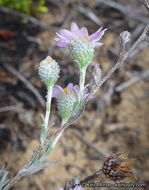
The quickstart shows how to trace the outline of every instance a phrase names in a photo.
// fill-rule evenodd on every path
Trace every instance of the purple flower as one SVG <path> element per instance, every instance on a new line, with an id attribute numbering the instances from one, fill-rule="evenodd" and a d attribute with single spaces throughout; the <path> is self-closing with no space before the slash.
<path id="1" fill-rule="evenodd" d="M 72 188 L 70 189 L 69 190 L 83 190 L 82 186 L 77 186 L 73 189 Z"/>
<path id="2" fill-rule="evenodd" d="M 83 190 L 82 186 L 78 186 L 78 184 L 75 188 L 71 188 L 68 190 Z M 62 190 L 64 189 L 60 187 L 59 189 L 58 187 L 58 190 Z"/>
<path id="3" fill-rule="evenodd" d="M 65 95 L 72 94 L 75 98 L 75 92 L 74 94 L 73 88 L 75 88 L 78 94 L 79 92 L 79 88 L 80 90 L 79 85 L 74 85 L 73 87 L 73 83 L 69 83 L 65 89 L 64 90 L 61 86 L 57 85 L 54 86 L 52 94 L 52 97 L 58 98 L 58 96 L 62 94 Z M 89 91 L 87 90 L 89 89 L 85 88 L 82 98 L 82 100 L 85 100 L 88 95 L 87 91 Z"/>
<path id="4" fill-rule="evenodd" d="M 72 40 L 82 39 L 82 38 L 86 40 L 86 42 L 91 43 L 89 42 L 93 42 L 95 43 L 95 47 L 97 46 L 101 46 L 104 44 L 99 42 L 98 42 L 104 34 L 104 33 L 107 29 L 102 30 L 102 27 L 98 28 L 100 29 L 96 31 L 96 32 L 89 36 L 88 31 L 86 27 L 82 27 L 80 30 L 76 23 L 72 22 L 71 27 L 71 31 L 67 30 L 68 29 L 63 29 L 58 32 L 60 33 L 56 33 L 58 37 L 54 38 L 55 41 L 57 41 L 57 46 L 62 47 L 66 47 L 70 45 Z"/>

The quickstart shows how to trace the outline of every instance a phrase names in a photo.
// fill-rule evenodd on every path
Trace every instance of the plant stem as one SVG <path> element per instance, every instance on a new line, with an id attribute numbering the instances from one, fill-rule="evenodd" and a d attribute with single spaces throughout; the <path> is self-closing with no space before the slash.
<path id="1" fill-rule="evenodd" d="M 53 150 L 55 146 L 59 140 L 62 135 L 64 131 L 63 129 L 57 136 L 54 140 L 53 145 Z"/>
<path id="2" fill-rule="evenodd" d="M 8 190 L 19 180 L 24 176 L 21 176 L 19 172 L 18 173 L 6 186 L 6 187 L 3 188 L 3 190 Z"/>
<path id="3" fill-rule="evenodd" d="M 82 68 L 84 69 L 80 69 L 80 79 L 79 84 L 80 88 L 79 95 L 79 101 L 80 101 L 83 95 L 84 89 L 85 80 L 86 68 Z"/>
<path id="4" fill-rule="evenodd" d="M 49 120 L 51 103 L 52 92 L 52 88 L 54 87 L 50 86 L 48 88 L 47 96 L 46 109 L 45 122 L 45 129 L 47 129 Z"/>

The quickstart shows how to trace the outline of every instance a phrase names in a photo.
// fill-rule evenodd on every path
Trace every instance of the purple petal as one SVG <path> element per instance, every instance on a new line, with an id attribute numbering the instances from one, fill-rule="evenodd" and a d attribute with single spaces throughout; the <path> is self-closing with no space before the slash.
<path id="1" fill-rule="evenodd" d="M 59 38 L 60 39 L 65 39 L 65 37 L 56 32 L 56 34 Z"/>
<path id="2" fill-rule="evenodd" d="M 61 39 L 55 37 L 53 40 L 58 41 Z"/>
<path id="3" fill-rule="evenodd" d="M 53 97 L 57 98 L 59 94 L 62 94 L 60 93 L 65 94 L 65 93 L 62 87 L 61 89 L 61 86 L 57 85 L 56 85 L 53 87 L 52 96 Z"/>
<path id="4" fill-rule="evenodd" d="M 102 43 L 98 42 L 100 43 L 95 43 L 95 47 L 101 46 L 105 43 Z"/>
<path id="5" fill-rule="evenodd" d="M 97 42 L 96 41 L 100 40 L 100 39 L 104 34 L 104 32 L 108 29 L 105 29 L 102 31 L 101 32 L 102 26 L 98 31 L 89 36 L 88 40 L 89 42 L 93 41 Z"/>
<path id="6" fill-rule="evenodd" d="M 79 31 L 79 28 L 76 23 L 72 22 L 71 27 L 71 31 L 76 32 L 74 31 Z"/>
<path id="7" fill-rule="evenodd" d="M 79 92 L 79 88 L 80 90 L 79 85 L 75 85 L 73 88 L 75 88 L 77 92 L 78 94 Z M 75 98 L 75 93 L 72 88 L 72 92 L 72 93 Z"/>
<path id="8" fill-rule="evenodd" d="M 73 83 L 69 83 L 67 86 L 67 93 L 72 93 L 73 92 L 72 87 L 73 89 Z"/>
<path id="9" fill-rule="evenodd" d="M 56 33 L 60 40 L 69 40 L 69 39 L 65 37 L 65 36 L 60 34 L 56 32 Z"/>
<path id="10" fill-rule="evenodd" d="M 87 93 L 88 92 L 88 88 L 85 88 L 84 91 L 84 93 Z"/>
<path id="11" fill-rule="evenodd" d="M 106 28 L 102 31 L 103 33 L 108 30 L 108 28 Z"/>
<path id="12" fill-rule="evenodd" d="M 100 33 L 102 29 L 102 27 L 100 27 L 98 31 L 97 31 L 91 35 L 90 35 L 88 40 L 91 41 L 93 41 Z"/>
<path id="13" fill-rule="evenodd" d="M 94 96 L 89 97 L 92 99 L 96 97 Z"/>
<path id="14" fill-rule="evenodd" d="M 67 41 L 68 42 L 60 41 L 57 43 L 57 46 L 61 47 L 65 47 L 69 46 L 70 42 L 69 40 L 69 42 Z"/>
<path id="15" fill-rule="evenodd" d="M 103 27 L 100 27 L 97 31 L 97 32 L 101 32 L 101 31 Z"/>
<path id="16" fill-rule="evenodd" d="M 74 31 L 76 32 L 73 31 L 72 33 L 74 37 L 73 39 L 79 39 L 77 38 L 81 37 L 81 35 L 80 31 Z"/>
<path id="17" fill-rule="evenodd" d="M 82 100 L 85 100 L 88 95 L 88 93 L 84 93 L 82 97 Z"/>
<path id="18" fill-rule="evenodd" d="M 71 41 L 63 35 L 58 33 L 56 33 L 59 38 L 54 38 L 54 40 L 58 42 L 57 45 L 57 46 L 62 47 L 67 47 L 70 43 Z"/>
<path id="19" fill-rule="evenodd" d="M 62 36 L 63 36 L 68 39 L 70 40 L 73 39 L 74 36 L 73 35 L 69 30 L 63 29 L 59 31 L 61 35 Z"/>
<path id="20" fill-rule="evenodd" d="M 80 33 L 82 37 L 84 37 L 88 36 L 88 31 L 86 27 L 82 27 L 80 30 Z"/>
<path id="21" fill-rule="evenodd" d="M 98 38 L 99 38 L 100 35 L 101 37 L 101 33 L 96 32 L 94 33 L 93 34 L 89 36 L 88 40 L 89 42 L 94 41 Z"/>
<path id="22" fill-rule="evenodd" d="M 59 189 L 58 187 L 58 190 L 62 190 L 64 189 L 60 187 Z"/>
<path id="23" fill-rule="evenodd" d="M 85 88 L 83 93 L 82 100 L 85 100 L 88 95 L 88 92 L 87 94 L 88 90 L 89 89 Z"/>
<path id="24" fill-rule="evenodd" d="M 82 186 L 77 186 L 72 190 L 83 190 Z"/>
<path id="25" fill-rule="evenodd" d="M 75 85 L 74 87 L 79 94 L 79 89 L 80 89 L 79 85 Z"/>
<path id="26" fill-rule="evenodd" d="M 83 94 L 82 99 L 84 101 L 88 95 L 88 92 L 87 94 Z"/>

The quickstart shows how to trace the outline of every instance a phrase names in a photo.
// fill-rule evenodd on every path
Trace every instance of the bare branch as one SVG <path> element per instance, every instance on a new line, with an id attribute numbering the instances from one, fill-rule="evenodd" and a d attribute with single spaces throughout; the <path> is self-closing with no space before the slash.
<path id="1" fill-rule="evenodd" d="M 138 74 L 137 76 L 133 77 L 129 80 L 121 84 L 115 88 L 116 93 L 117 92 L 120 92 L 124 90 L 128 87 L 135 83 L 136 83 L 148 77 L 149 77 L 149 70 L 145 70 L 147 71 L 144 71 Z"/>
<path id="2" fill-rule="evenodd" d="M 90 9 L 82 6 L 79 6 L 75 8 L 76 10 L 83 14 L 88 18 L 93 21 L 93 22 L 99 26 L 103 25 L 102 24 L 101 20 L 97 17 L 95 13 Z"/>
<path id="3" fill-rule="evenodd" d="M 144 41 L 146 41 L 146 38 L 149 36 L 146 35 L 149 29 L 149 23 L 145 28 L 143 32 L 136 42 L 135 42 L 125 55 L 124 60 L 128 57 L 130 56 L 130 53 L 131 55 L 133 51 Z"/>
<path id="4" fill-rule="evenodd" d="M 22 112 L 26 111 L 22 108 L 18 107 L 14 105 L 9 106 L 1 107 L 0 108 L 0 112 L 14 111 L 17 112 Z"/>
<path id="5" fill-rule="evenodd" d="M 149 37 L 147 35 L 145 39 L 149 44 Z"/>
<path id="6" fill-rule="evenodd" d="M 91 180 L 95 179 L 100 176 L 101 173 L 102 175 L 102 171 L 100 170 L 98 171 L 93 174 L 89 176 L 88 176 L 82 180 L 80 181 L 80 185 L 84 183 L 86 183 Z"/>
<path id="7" fill-rule="evenodd" d="M 105 159 L 105 157 L 108 157 L 109 155 L 109 154 L 100 148 L 96 146 L 90 142 L 77 130 L 74 129 L 72 130 L 75 135 L 83 142 L 88 146 L 95 150 L 97 153 L 98 151 L 98 153 L 101 157 Z"/>
<path id="8" fill-rule="evenodd" d="M 21 74 L 10 65 L 5 63 L 4 66 L 6 69 L 14 75 L 18 77 L 19 80 L 23 82 L 30 91 L 35 95 L 42 107 L 45 107 L 45 102 L 43 98 L 37 89 L 33 86 L 29 80 L 28 80 Z"/>
<path id="9" fill-rule="evenodd" d="M 148 4 L 147 0 L 141 0 L 143 4 L 146 8 L 148 11 L 149 13 L 149 2 Z"/>
<path id="10" fill-rule="evenodd" d="M 76 186 L 80 186 L 80 184 L 83 188 L 84 187 L 87 185 L 84 183 L 88 183 L 88 182 L 97 178 L 98 178 L 98 182 L 99 181 L 99 177 L 102 173 L 102 172 L 101 168 L 99 171 L 97 171 L 91 175 L 89 176 L 88 176 L 79 182 L 80 183 L 75 184 L 71 185 L 73 184 L 69 185 L 67 186 L 69 187 L 65 187 L 64 190 L 68 190 L 73 188 L 73 190 Z"/>
<path id="11" fill-rule="evenodd" d="M 126 6 L 127 5 L 123 5 L 117 2 L 110 0 L 96 0 L 96 1 L 105 5 L 113 8 L 118 10 L 119 11 L 124 15 L 125 15 L 125 16 L 140 22 L 143 23 L 148 24 L 149 20 L 148 22 L 148 18 L 142 16 L 138 13 L 138 9 L 135 9 L 135 7 L 130 5 L 130 4 Z"/>

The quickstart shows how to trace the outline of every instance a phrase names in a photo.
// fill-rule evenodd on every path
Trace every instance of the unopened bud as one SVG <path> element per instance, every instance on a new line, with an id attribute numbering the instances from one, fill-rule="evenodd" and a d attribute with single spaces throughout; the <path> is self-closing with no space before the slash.
<path id="1" fill-rule="evenodd" d="M 120 35 L 119 41 L 120 45 L 122 44 L 126 44 L 129 40 L 130 42 L 131 36 L 130 32 L 126 31 L 123 31 Z"/>
<path id="2" fill-rule="evenodd" d="M 49 56 L 47 58 L 40 62 L 39 70 L 39 74 L 41 79 L 45 84 L 45 85 L 50 86 L 54 86 L 54 85 L 57 80 L 58 79 L 60 70 L 59 67 L 58 63 Z"/>
<path id="3" fill-rule="evenodd" d="M 70 117 L 72 116 L 73 106 L 75 102 L 75 97 L 71 94 L 63 95 L 65 94 L 60 94 L 58 98 L 58 110 L 59 114 L 65 123 L 66 122 L 67 122 Z"/>

